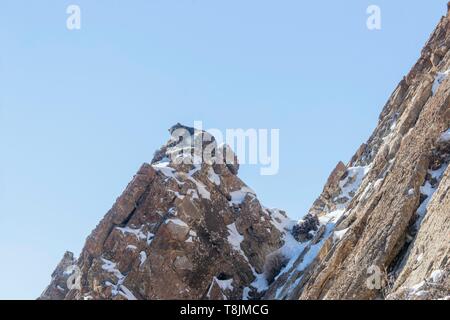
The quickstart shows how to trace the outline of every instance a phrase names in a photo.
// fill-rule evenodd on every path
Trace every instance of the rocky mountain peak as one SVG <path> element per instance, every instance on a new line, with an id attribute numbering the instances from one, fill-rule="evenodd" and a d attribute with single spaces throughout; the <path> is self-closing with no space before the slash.
<path id="1" fill-rule="evenodd" d="M 160 166 L 165 163 L 170 164 L 170 166 L 178 171 L 187 173 L 191 170 L 195 169 L 199 170 L 212 168 L 218 174 L 229 174 L 237 175 L 239 170 L 239 162 L 237 157 L 233 151 L 228 145 L 217 143 L 216 138 L 206 131 L 200 130 L 177 123 L 169 129 L 170 139 L 160 149 L 156 151 L 151 164 L 153 165 Z"/>
<path id="2" fill-rule="evenodd" d="M 71 272 L 55 272 L 52 282 L 40 299 L 243 299 L 260 298 L 288 258 L 290 252 L 298 244 L 290 234 L 295 222 L 289 220 L 284 212 L 276 209 L 270 210 L 261 205 L 255 193 L 237 175 L 239 166 L 234 153 L 225 145 L 216 146 L 214 137 L 205 132 L 177 124 L 169 130 L 171 137 L 155 154 L 151 164 L 144 164 L 108 213 L 88 238 L 78 261 L 64 259 L 60 265 L 64 267 L 70 263 L 72 269 L 79 269 L 81 288 L 72 288 L 68 285 L 60 285 L 66 281 Z M 199 152 L 212 144 L 216 148 L 211 159 L 205 159 L 205 153 Z M 50 289 L 59 285 L 57 295 Z"/>

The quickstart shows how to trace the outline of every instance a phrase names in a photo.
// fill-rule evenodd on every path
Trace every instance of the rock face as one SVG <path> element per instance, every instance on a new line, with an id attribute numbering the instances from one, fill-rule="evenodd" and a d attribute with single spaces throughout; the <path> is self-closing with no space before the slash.
<path id="1" fill-rule="evenodd" d="M 75 265 L 76 260 L 72 252 L 66 252 L 63 258 L 56 268 L 52 275 L 52 279 L 51 283 L 42 294 L 39 299 L 44 300 L 49 300 L 51 299 L 60 300 L 64 299 L 68 291 L 68 284 L 70 284 L 69 278 L 73 271 L 72 267 Z"/>
<path id="2" fill-rule="evenodd" d="M 382 111 L 377 128 L 366 144 L 362 145 L 348 165 L 338 164 L 304 222 L 309 237 L 296 238 L 305 242 L 305 248 L 281 274 L 265 294 L 265 299 L 413 299 L 450 298 L 450 240 L 449 171 L 450 151 L 449 147 L 450 105 L 450 17 L 448 13 L 441 21 L 423 50 L 419 60 L 408 75 L 400 83 Z M 311 227 L 314 215 L 319 221 L 315 227 Z"/>
<path id="3" fill-rule="evenodd" d="M 268 285 L 267 279 L 278 272 L 284 259 L 267 258 L 287 249 L 286 240 L 296 244 L 288 230 L 295 225 L 282 211 L 267 209 L 261 206 L 254 192 L 237 177 L 238 167 L 235 156 L 227 146 L 217 146 L 213 138 L 206 133 L 178 125 L 170 129 L 171 133 L 179 129 L 185 129 L 192 141 L 186 142 L 172 138 L 157 152 L 151 164 L 144 164 L 108 213 L 88 238 L 81 254 L 76 262 L 65 258 L 55 272 L 51 284 L 40 299 L 228 299 L 259 298 Z M 229 152 L 223 163 L 195 163 L 201 155 L 194 149 L 195 141 L 200 141 L 204 149 L 209 145 L 202 141 L 213 143 L 219 151 Z M 69 265 L 80 274 L 80 288 L 64 285 L 70 272 L 59 271 Z M 59 285 L 62 290 L 53 290 Z M 216 157 L 223 153 L 217 152 Z"/>
<path id="4" fill-rule="evenodd" d="M 214 139 L 205 132 L 177 124 L 169 130 L 172 137 L 155 155 L 151 164 L 144 164 L 108 213 L 88 238 L 79 259 L 67 252 L 52 276 L 52 282 L 39 299 L 450 299 L 450 126 L 450 16 L 449 12 L 440 22 L 422 52 L 420 59 L 395 90 L 382 111 L 377 128 L 367 142 L 360 147 L 347 165 L 340 161 L 331 174 L 322 193 L 302 220 L 296 223 L 288 219 L 282 210 L 263 208 L 253 191 L 238 178 L 239 163 L 229 147 L 216 145 Z M 198 140 L 204 149 L 210 143 L 214 144 L 213 161 L 195 161 L 205 160 L 195 147 Z M 189 138 L 180 147 L 181 138 L 174 138 L 174 132 L 186 131 Z"/>

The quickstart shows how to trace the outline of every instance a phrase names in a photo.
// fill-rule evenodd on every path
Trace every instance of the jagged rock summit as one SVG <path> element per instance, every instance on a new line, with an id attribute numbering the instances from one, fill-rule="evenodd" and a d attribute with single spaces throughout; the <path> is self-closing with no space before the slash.
<path id="1" fill-rule="evenodd" d="M 417 63 L 397 87 L 382 111 L 378 125 L 369 140 L 361 146 L 347 165 L 340 161 L 331 174 L 322 192 L 303 219 L 297 223 L 290 220 L 282 210 L 264 208 L 253 191 L 238 177 L 239 166 L 236 157 L 226 145 L 218 146 L 208 133 L 178 124 L 169 130 L 172 137 L 155 155 L 150 164 L 144 164 L 111 209 L 88 238 L 79 259 L 67 253 L 52 275 L 52 281 L 39 299 L 450 299 L 450 41 L 450 2 L 449 11 L 441 20 L 425 46 Z M 194 147 L 199 142 L 203 148 L 213 143 L 212 162 Z M 174 132 L 182 131 L 191 139 L 182 145 Z"/>
<path id="2" fill-rule="evenodd" d="M 144 164 L 108 213 L 88 238 L 80 256 L 75 262 L 72 255 L 67 254 L 54 273 L 52 282 L 40 299 L 228 299 L 259 298 L 282 266 L 285 251 L 291 250 L 297 243 L 288 231 L 296 224 L 287 218 L 283 211 L 264 208 L 259 202 L 254 192 L 237 177 L 238 167 L 234 153 L 226 146 L 217 146 L 216 158 L 227 151 L 230 162 L 213 161 L 210 165 L 197 157 L 201 157 L 194 147 L 194 139 L 216 143 L 208 133 L 177 124 L 169 130 L 171 134 L 177 129 L 185 129 L 191 141 L 185 142 L 172 138 L 156 152 L 151 164 Z M 80 286 L 76 287 L 66 283 L 75 270 L 79 270 Z M 70 270 L 66 272 L 61 268 L 68 266 Z"/>

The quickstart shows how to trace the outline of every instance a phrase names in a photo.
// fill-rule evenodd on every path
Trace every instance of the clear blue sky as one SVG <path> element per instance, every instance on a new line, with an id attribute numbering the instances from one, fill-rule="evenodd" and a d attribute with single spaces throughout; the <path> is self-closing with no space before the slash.
<path id="1" fill-rule="evenodd" d="M 49 282 L 51 273 L 66 249 L 78 254 L 87 236 L 110 207 L 142 163 L 150 160 L 155 150 L 167 140 L 167 128 L 177 122 L 192 124 L 194 120 L 202 120 L 206 128 L 279 128 L 281 132 L 281 166 L 278 176 L 259 176 L 259 167 L 243 167 L 240 175 L 257 193 L 266 206 L 284 208 L 294 219 L 303 216 L 319 193 L 330 172 L 339 160 L 348 161 L 360 144 L 366 140 L 376 125 L 379 113 L 391 92 L 417 59 L 423 45 L 446 9 L 446 1 L 377 0 L 317 1 L 280 0 L 134 0 L 130 1 L 92 0 L 50 1 L 0 0 L 0 143 L 1 149 L 0 170 L 0 298 L 36 298 Z M 77 3 L 82 9 L 82 30 L 70 32 L 66 28 L 66 6 Z M 382 31 L 369 31 L 366 27 L 366 7 L 375 3 L 382 8 Z"/>

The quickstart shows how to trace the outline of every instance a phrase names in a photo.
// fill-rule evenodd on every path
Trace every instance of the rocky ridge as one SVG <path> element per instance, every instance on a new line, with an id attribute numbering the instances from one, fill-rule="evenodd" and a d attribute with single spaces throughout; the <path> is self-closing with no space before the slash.
<path id="1" fill-rule="evenodd" d="M 156 153 L 151 164 L 144 164 L 108 213 L 88 238 L 80 256 L 70 269 L 79 269 L 81 288 L 65 284 L 72 272 L 61 272 L 61 266 L 67 267 L 67 257 L 74 257 L 68 252 L 54 274 L 52 282 L 40 299 L 259 299 L 271 280 L 281 267 L 283 252 L 291 250 L 297 245 L 289 231 L 295 224 L 283 211 L 267 209 L 260 204 L 255 193 L 237 177 L 239 166 L 233 153 L 227 146 L 217 146 L 213 137 L 203 131 L 198 131 L 178 124 L 170 129 L 170 133 L 179 128 L 187 129 L 193 139 L 187 143 L 180 143 L 172 138 Z M 218 150 L 230 152 L 230 162 L 208 164 L 204 161 L 194 162 L 200 156 L 194 147 L 194 139 L 199 139 L 207 147 L 203 140 L 213 143 Z"/>
<path id="2" fill-rule="evenodd" d="M 448 298 L 450 294 L 449 274 L 450 270 L 449 249 L 450 220 L 448 166 L 450 158 L 449 140 L 450 112 L 450 82 L 448 78 L 450 67 L 450 12 L 441 20 L 422 52 L 420 59 L 398 86 L 383 109 L 378 125 L 368 142 L 362 145 L 347 165 L 339 163 L 331 175 L 323 191 L 304 220 L 295 229 L 310 230 L 309 240 L 305 242 L 305 250 L 281 274 L 265 295 L 267 299 L 413 299 Z"/>

